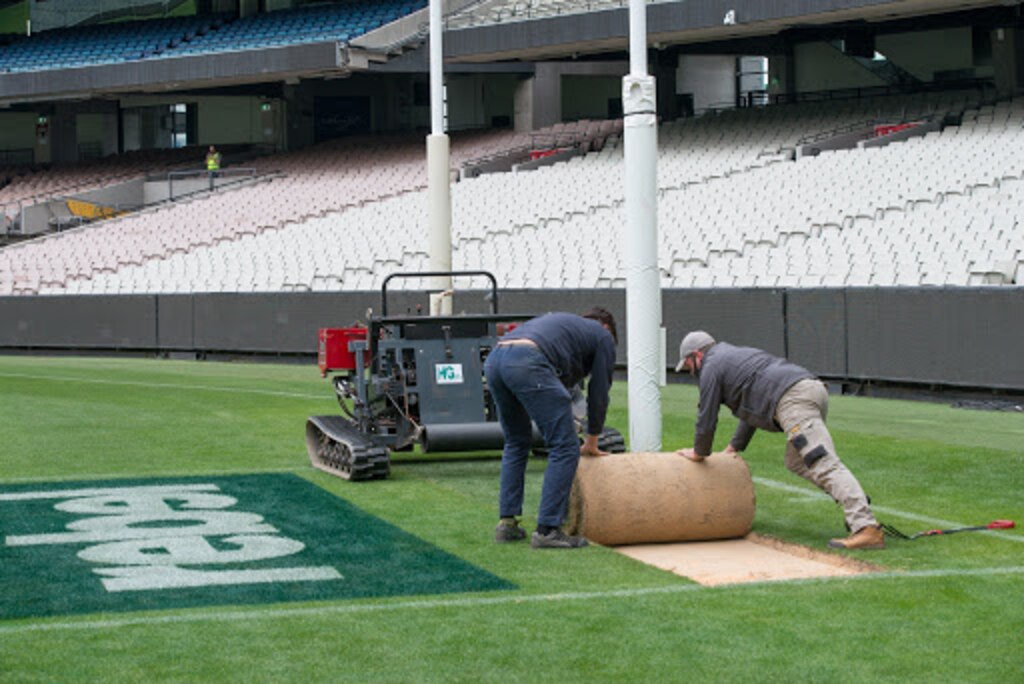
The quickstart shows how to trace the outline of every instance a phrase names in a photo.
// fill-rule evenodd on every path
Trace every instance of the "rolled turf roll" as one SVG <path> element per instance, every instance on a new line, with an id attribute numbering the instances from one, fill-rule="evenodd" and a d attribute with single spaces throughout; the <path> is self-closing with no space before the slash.
<path id="1" fill-rule="evenodd" d="M 745 461 L 737 455 L 714 454 L 702 463 L 695 463 L 674 453 L 622 453 L 605 456 L 581 458 L 570 498 L 567 526 L 571 534 L 582 535 L 600 544 L 613 545 L 722 539 L 741 537 L 750 532 L 755 510 L 755 496 L 751 474 Z"/>

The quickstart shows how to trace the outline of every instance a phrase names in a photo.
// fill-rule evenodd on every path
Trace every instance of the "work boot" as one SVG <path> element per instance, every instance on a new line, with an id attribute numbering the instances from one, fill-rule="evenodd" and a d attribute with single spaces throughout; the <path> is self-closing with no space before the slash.
<path id="1" fill-rule="evenodd" d="M 521 527 L 518 520 L 512 516 L 507 518 L 501 518 L 495 532 L 495 541 L 499 543 L 504 543 L 517 541 L 525 539 L 526 535 L 526 530 Z"/>
<path id="2" fill-rule="evenodd" d="M 884 531 L 880 525 L 870 525 L 862 528 L 856 532 L 845 538 L 830 540 L 828 546 L 832 548 L 849 549 L 854 550 L 885 549 Z"/>
<path id="3" fill-rule="evenodd" d="M 567 534 L 560 528 L 554 528 L 546 534 L 542 534 L 538 531 L 534 532 L 531 539 L 531 546 L 534 548 L 580 548 L 588 545 L 588 541 L 583 536 L 571 536 Z"/>

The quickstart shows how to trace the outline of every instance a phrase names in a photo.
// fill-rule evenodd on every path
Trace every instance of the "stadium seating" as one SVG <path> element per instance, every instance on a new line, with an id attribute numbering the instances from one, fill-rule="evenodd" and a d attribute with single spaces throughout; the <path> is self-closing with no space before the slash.
<path id="1" fill-rule="evenodd" d="M 275 175 L 262 183 L 173 204 L 88 228 L 50 236 L 0 250 L 0 294 L 26 294 L 67 289 L 80 292 L 102 288 L 101 281 L 89 281 L 95 274 L 116 272 L 177 253 L 190 252 L 265 232 L 279 230 L 327 212 L 337 212 L 426 187 L 426 172 L 422 161 L 424 144 L 420 136 L 379 136 L 368 140 L 342 139 L 289 154 L 253 161 L 257 174 Z M 499 139 L 518 140 L 510 130 L 461 135 L 453 146 L 452 159 L 458 166 L 483 151 L 500 147 Z M 326 253 L 337 253 L 339 243 L 316 245 Z M 132 291 L 130 285 L 118 284 L 112 291 Z M 187 287 L 203 287 L 201 280 L 191 279 Z M 279 282 L 269 289 L 282 289 Z"/>
<path id="2" fill-rule="evenodd" d="M 166 54 L 175 55 L 273 47 L 330 40 L 347 41 L 426 6 L 426 0 L 385 0 L 385 2 L 314 5 L 288 10 L 258 14 L 234 21 L 215 31 L 211 31 L 171 47 Z"/>
<path id="3" fill-rule="evenodd" d="M 664 287 L 996 286 L 1021 282 L 1024 260 L 1024 164 L 1017 153 L 1024 138 L 1024 102 L 1017 100 L 967 108 L 971 95 L 960 92 L 740 110 L 667 123 L 659 129 L 659 263 Z M 0 293 L 374 290 L 390 271 L 423 269 L 427 263 L 425 176 L 422 140 L 414 137 L 341 141 L 259 162 L 282 170 L 283 178 L 155 212 L 0 251 Z M 621 255 L 624 172 L 621 142 L 614 134 L 599 150 L 533 171 L 482 175 L 452 185 L 453 268 L 492 270 L 504 287 L 622 287 L 626 281 Z M 793 161 L 793 150 L 802 137 L 868 119 L 895 121 L 937 113 L 963 119 L 960 124 L 880 148 L 834 151 Z M 453 167 L 522 142 L 515 134 L 492 132 L 453 137 Z"/>
<path id="4" fill-rule="evenodd" d="M 127 179 L 188 166 L 194 167 L 202 160 L 204 152 L 193 147 L 189 148 L 136 151 L 104 159 L 93 160 L 67 166 L 58 166 L 51 169 L 15 167 L 0 171 L 0 215 L 12 222 L 23 207 L 55 198 L 95 189 Z"/>
<path id="5" fill-rule="evenodd" d="M 9 73 L 72 68 L 178 56 L 264 48 L 325 41 L 347 41 L 426 6 L 426 0 L 388 0 L 384 2 L 366 3 L 361 2 L 320 4 L 259 14 L 239 19 L 226 15 L 169 18 L 132 22 L 124 22 L 51 30 L 28 37 L 16 38 L 0 49 L 0 71 Z"/>
<path id="6" fill-rule="evenodd" d="M 102 64 L 118 63 L 158 56 L 176 42 L 185 40 L 189 36 L 198 36 L 214 30 L 223 22 L 223 18 L 186 17 L 135 22 L 114 23 L 94 26 L 58 29 L 16 39 L 0 50 L 0 72 L 21 72 L 71 68 Z"/>

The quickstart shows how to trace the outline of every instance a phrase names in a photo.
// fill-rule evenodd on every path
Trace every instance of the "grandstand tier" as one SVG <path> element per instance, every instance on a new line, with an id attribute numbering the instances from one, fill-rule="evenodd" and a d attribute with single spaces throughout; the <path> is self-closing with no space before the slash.
<path id="1" fill-rule="evenodd" d="M 659 262 L 663 287 L 813 287 L 967 285 L 1017 284 L 1024 255 L 1024 233 L 1018 221 L 1024 205 L 1024 167 L 1017 153 L 1024 135 L 1024 99 L 984 104 L 968 91 L 915 95 L 739 110 L 663 124 L 659 131 Z M 342 140 L 254 161 L 257 169 L 276 172 L 257 184 L 198 196 L 0 250 L 0 294 L 340 291 L 376 289 L 392 270 L 419 270 L 427 267 L 423 143 L 415 135 Z M 622 148 L 615 128 L 582 121 L 574 139 L 587 141 L 569 159 L 533 170 L 467 177 L 453 186 L 453 268 L 492 270 L 506 287 L 583 288 L 624 286 L 625 274 L 621 258 L 623 186 Z M 851 122 L 917 120 L 927 116 L 961 123 L 880 147 L 857 147 L 796 158 L 794 151 L 802 136 L 844 128 Z M 525 137 L 502 131 L 455 136 L 452 170 L 527 144 Z M 564 124 L 546 134 L 572 137 Z M 586 134 L 604 129 L 604 138 Z"/>

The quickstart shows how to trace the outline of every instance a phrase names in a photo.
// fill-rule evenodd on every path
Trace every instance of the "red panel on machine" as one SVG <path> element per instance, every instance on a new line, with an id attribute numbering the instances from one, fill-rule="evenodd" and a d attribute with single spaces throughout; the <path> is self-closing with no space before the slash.
<path id="1" fill-rule="evenodd" d="M 322 375 L 326 376 L 327 372 L 339 370 L 356 370 L 356 357 L 354 352 L 349 350 L 349 341 L 367 341 L 367 329 L 362 327 L 353 327 L 351 328 L 320 328 L 318 339 L 318 365 Z M 365 350 L 364 355 L 364 363 L 369 363 L 369 350 Z"/>

